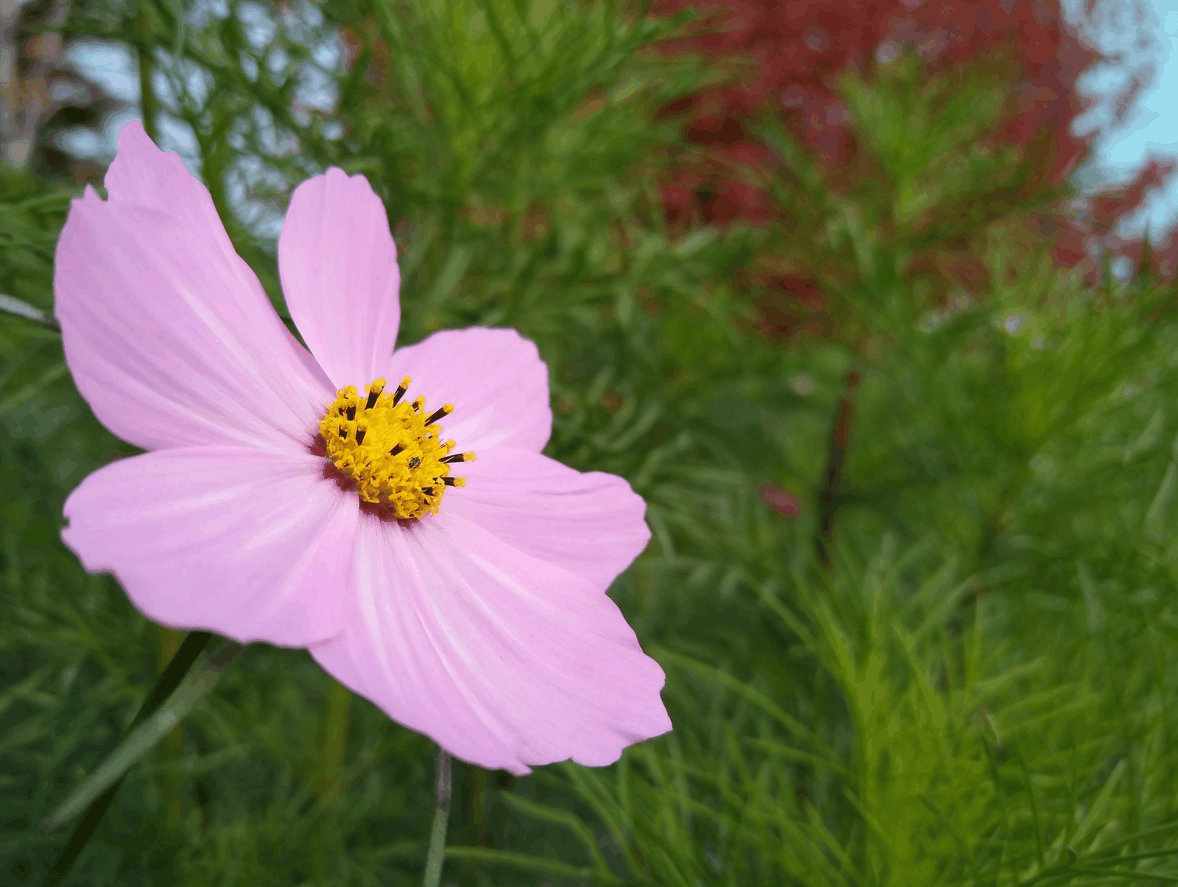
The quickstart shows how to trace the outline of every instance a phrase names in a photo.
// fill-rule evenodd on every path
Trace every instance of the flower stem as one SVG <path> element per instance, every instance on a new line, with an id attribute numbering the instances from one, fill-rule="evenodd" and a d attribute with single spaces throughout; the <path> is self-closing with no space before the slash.
<path id="1" fill-rule="evenodd" d="M 471 786 L 470 795 L 470 819 L 475 831 L 474 840 L 478 846 L 488 846 L 488 832 L 487 811 L 489 784 L 488 773 L 484 768 L 473 765 L 468 765 Z"/>
<path id="2" fill-rule="evenodd" d="M 136 17 L 136 33 L 139 40 L 137 55 L 140 90 L 140 101 L 142 120 L 145 131 L 151 140 L 158 145 L 158 133 L 156 123 L 158 105 L 152 81 L 154 68 L 153 49 L 151 44 L 152 32 L 151 23 L 141 1 Z"/>
<path id="3" fill-rule="evenodd" d="M 488 771 L 481 767 L 468 763 L 465 767 L 467 775 L 466 783 L 468 788 L 467 795 L 468 802 L 467 819 L 473 830 L 467 842 L 479 847 L 489 847 L 489 833 L 487 815 L 489 800 L 490 783 Z M 468 861 L 468 867 L 472 869 L 476 878 L 480 877 L 482 861 L 475 859 Z"/>
<path id="4" fill-rule="evenodd" d="M 160 676 L 128 727 L 128 733 L 156 711 L 177 688 L 208 643 L 212 636 L 209 632 L 195 631 L 189 633 Z M 62 882 L 110 805 L 122 782 L 123 776 L 91 804 L 58 857 L 45 882 L 45 887 L 54 887 Z"/>
<path id="5" fill-rule="evenodd" d="M 436 805 L 425 869 L 423 887 L 439 887 L 445 852 L 445 845 L 451 795 L 451 760 L 447 752 L 439 747 L 437 760 Z"/>
<path id="6" fill-rule="evenodd" d="M 166 765 L 163 774 L 163 786 L 164 820 L 166 828 L 173 833 L 179 829 L 183 816 L 184 808 L 179 770 L 178 766 L 183 754 L 183 738 L 181 725 L 177 724 L 161 742 L 160 751 Z M 158 645 L 160 666 L 166 668 L 178 652 L 184 640 L 184 633 L 162 626 L 158 626 Z"/>
<path id="7" fill-rule="evenodd" d="M 324 704 L 320 766 L 316 779 L 315 792 L 324 804 L 324 823 L 320 828 L 313 865 L 313 871 L 317 880 L 322 879 L 325 873 L 327 858 L 334 835 L 329 825 L 328 808 L 340 789 L 340 771 L 346 748 L 348 720 L 348 711 L 352 694 L 345 686 L 333 680 L 328 689 Z"/>

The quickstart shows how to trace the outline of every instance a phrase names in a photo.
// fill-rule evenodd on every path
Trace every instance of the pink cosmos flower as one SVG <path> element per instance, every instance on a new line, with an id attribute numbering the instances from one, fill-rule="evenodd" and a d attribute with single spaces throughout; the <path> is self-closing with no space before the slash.
<path id="1" fill-rule="evenodd" d="M 364 178 L 332 169 L 296 188 L 278 242 L 279 270 L 287 306 L 310 352 L 287 331 L 248 265 L 235 253 L 207 191 L 174 154 L 161 152 L 134 122 L 120 134 L 118 154 L 106 177 L 107 201 L 89 189 L 71 207 L 56 253 L 55 296 L 67 362 L 80 392 L 108 430 L 148 452 L 95 471 L 66 500 L 63 538 L 89 571 L 115 573 L 138 608 L 152 619 L 175 628 L 211 630 L 236 640 L 305 648 L 336 679 L 463 760 L 524 775 L 534 765 L 566 759 L 597 766 L 616 761 L 625 747 L 672 728 L 659 694 L 665 674 L 644 652 L 606 589 L 649 540 L 642 501 L 623 479 L 604 473 L 580 473 L 540 454 L 552 429 L 546 368 L 535 346 L 511 330 L 479 328 L 442 332 L 394 352 L 399 322 L 399 271 L 384 208 Z"/>

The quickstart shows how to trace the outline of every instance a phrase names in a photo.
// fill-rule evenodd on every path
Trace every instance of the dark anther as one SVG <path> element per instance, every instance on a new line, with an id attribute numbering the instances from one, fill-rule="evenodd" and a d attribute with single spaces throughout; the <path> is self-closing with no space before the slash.
<path id="1" fill-rule="evenodd" d="M 357 430 L 357 434 L 356 439 L 357 444 L 362 444 L 367 430 L 361 428 Z"/>
<path id="2" fill-rule="evenodd" d="M 395 447 L 390 450 L 390 454 L 394 456 L 402 452 L 404 448 L 401 444 L 397 444 Z"/>
<path id="3" fill-rule="evenodd" d="M 350 405 L 347 409 L 347 417 L 349 421 L 354 421 L 356 416 L 356 405 Z"/>
<path id="4" fill-rule="evenodd" d="M 402 385 L 399 385 L 393 394 L 392 401 L 393 405 L 398 404 L 403 396 L 406 392 L 406 387 Z"/>
<path id="5" fill-rule="evenodd" d="M 345 413 L 345 408 L 346 407 L 340 406 L 337 411 L 338 415 L 343 416 Z"/>
<path id="6" fill-rule="evenodd" d="M 439 409 L 429 416 L 425 421 L 426 426 L 430 425 L 442 417 L 448 414 L 448 412 L 444 407 Z"/>
<path id="7" fill-rule="evenodd" d="M 343 426 L 339 426 L 339 436 L 343 439 L 347 439 L 347 429 Z"/>
<path id="8" fill-rule="evenodd" d="M 435 491 L 433 487 L 422 488 L 422 493 L 428 496 L 433 496 Z"/>
<path id="9" fill-rule="evenodd" d="M 375 389 L 369 391 L 365 407 L 366 410 L 371 410 L 375 405 L 381 393 L 380 389 Z"/>
<path id="10" fill-rule="evenodd" d="M 440 460 L 443 463 L 447 463 L 464 462 L 467 454 L 463 453 L 442 457 Z"/>
<path id="11" fill-rule="evenodd" d="M 456 479 L 447 475 L 446 477 L 440 478 L 444 484 L 448 486 L 456 486 Z"/>
<path id="12" fill-rule="evenodd" d="M 408 464 L 411 469 L 415 469 L 419 467 L 421 463 L 421 458 L 416 456 L 410 459 Z"/>

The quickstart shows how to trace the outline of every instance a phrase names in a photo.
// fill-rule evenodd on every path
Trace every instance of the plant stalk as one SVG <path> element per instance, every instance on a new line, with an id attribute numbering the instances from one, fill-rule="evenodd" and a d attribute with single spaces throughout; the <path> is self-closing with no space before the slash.
<path id="1" fill-rule="evenodd" d="M 211 632 L 195 631 L 189 633 L 158 679 L 128 727 L 128 733 L 154 713 L 174 692 L 212 638 Z M 45 887 L 55 887 L 62 882 L 98 825 L 122 783 L 124 775 L 91 804 L 58 857 L 45 882 Z"/>
<path id="2" fill-rule="evenodd" d="M 177 724 L 167 735 L 160 745 L 160 751 L 166 765 L 162 775 L 162 791 L 164 807 L 164 819 L 167 830 L 174 833 L 179 829 L 183 817 L 184 807 L 179 768 L 179 763 L 183 755 L 183 737 L 181 725 Z M 165 669 L 178 652 L 184 640 L 184 633 L 162 626 L 158 626 L 158 637 L 159 661 L 161 667 Z"/>
<path id="3" fill-rule="evenodd" d="M 447 752 L 439 748 L 437 759 L 436 802 L 435 814 L 432 827 L 423 883 L 423 887 L 439 887 L 445 854 L 445 845 L 451 795 L 451 759 Z"/>
<path id="4" fill-rule="evenodd" d="M 348 712 L 352 695 L 350 690 L 337 681 L 332 680 L 326 694 L 322 726 L 321 755 L 319 769 L 315 782 L 314 791 L 319 797 L 323 808 L 324 820 L 320 828 L 313 863 L 313 870 L 317 880 L 322 879 L 325 874 L 328 855 L 335 836 L 330 826 L 330 808 L 341 787 L 340 773 L 347 744 Z"/>
<path id="5" fill-rule="evenodd" d="M 154 67 L 151 42 L 152 31 L 151 24 L 141 0 L 136 16 L 135 28 L 138 39 L 137 56 L 140 91 L 140 104 L 142 120 L 145 132 L 152 141 L 158 145 L 158 130 L 157 125 L 158 103 L 152 82 Z"/>

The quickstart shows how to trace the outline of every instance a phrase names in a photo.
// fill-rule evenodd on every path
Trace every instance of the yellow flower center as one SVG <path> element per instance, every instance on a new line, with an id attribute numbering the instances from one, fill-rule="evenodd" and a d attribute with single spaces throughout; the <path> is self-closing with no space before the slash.
<path id="1" fill-rule="evenodd" d="M 340 389 L 318 425 L 321 441 L 315 443 L 331 461 L 331 473 L 344 489 L 355 489 L 362 503 L 382 517 L 407 521 L 418 519 L 426 512 L 437 514 L 447 486 L 464 486 L 465 479 L 450 477 L 451 464 L 475 459 L 475 453 L 450 454 L 456 443 L 442 440 L 442 428 L 436 423 L 455 409 L 450 403 L 427 415 L 424 396 L 410 402 L 402 400 L 411 381 L 407 376 L 392 394 L 385 393 L 385 378 L 374 380 L 363 397 L 353 385 Z"/>

